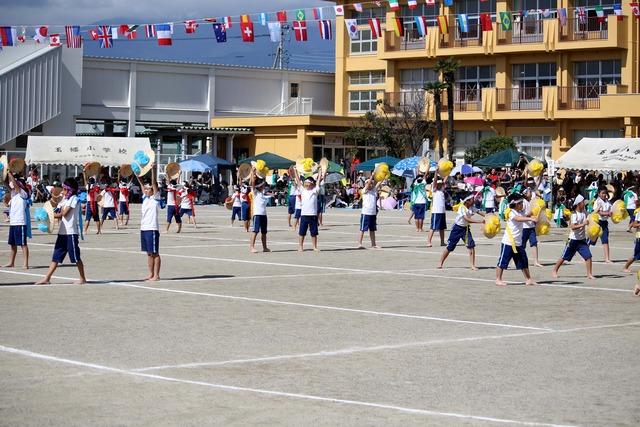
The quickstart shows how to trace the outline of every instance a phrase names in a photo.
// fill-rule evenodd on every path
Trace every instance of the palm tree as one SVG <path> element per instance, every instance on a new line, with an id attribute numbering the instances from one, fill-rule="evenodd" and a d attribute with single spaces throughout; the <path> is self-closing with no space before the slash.
<path id="1" fill-rule="evenodd" d="M 441 97 L 442 91 L 446 89 L 447 85 L 439 81 L 434 81 L 425 84 L 424 89 L 427 93 L 430 93 L 433 97 L 435 112 L 436 131 L 439 144 L 439 158 L 444 157 L 443 140 L 443 128 L 441 116 Z"/>
<path id="2" fill-rule="evenodd" d="M 441 73 L 443 78 L 443 82 L 447 85 L 447 110 L 448 114 L 447 129 L 448 153 L 450 159 L 453 157 L 455 142 L 454 119 L 454 100 L 455 80 L 455 76 L 460 66 L 460 62 L 455 57 L 450 57 L 446 59 L 438 61 L 435 66 L 435 71 Z"/>

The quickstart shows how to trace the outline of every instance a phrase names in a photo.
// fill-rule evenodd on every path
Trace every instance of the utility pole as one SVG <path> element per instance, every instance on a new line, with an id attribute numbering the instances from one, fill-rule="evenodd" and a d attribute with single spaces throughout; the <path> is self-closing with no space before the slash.
<path id="1" fill-rule="evenodd" d="M 289 58 L 288 53 L 286 49 L 285 43 L 288 39 L 289 33 L 291 28 L 289 24 L 283 23 L 280 29 L 280 38 L 274 60 L 273 68 L 282 70 L 283 69 L 288 68 L 288 62 Z"/>

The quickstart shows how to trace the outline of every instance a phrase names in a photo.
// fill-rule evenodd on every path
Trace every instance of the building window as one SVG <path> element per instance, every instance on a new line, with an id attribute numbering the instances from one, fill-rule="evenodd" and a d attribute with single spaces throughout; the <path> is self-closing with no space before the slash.
<path id="1" fill-rule="evenodd" d="M 546 155 L 551 153 L 552 141 L 552 136 L 514 136 L 513 139 L 519 151 L 523 152 L 531 156 L 541 160 L 545 159 Z"/>
<path id="2" fill-rule="evenodd" d="M 453 159 L 460 159 L 464 158 L 465 153 L 466 149 L 475 146 L 480 140 L 491 137 L 495 136 L 495 132 L 491 131 L 455 131 L 455 137 Z"/>
<path id="3" fill-rule="evenodd" d="M 360 28 L 357 39 L 352 39 L 350 43 L 350 50 L 351 54 L 375 54 L 377 51 L 377 38 L 372 38 L 372 33 L 370 29 Z"/>
<path id="4" fill-rule="evenodd" d="M 430 68 L 418 68 L 416 69 L 407 69 L 401 70 L 400 77 L 400 88 L 402 92 L 417 91 L 422 91 L 426 83 L 437 81 L 439 80 L 438 72 Z"/>
<path id="5" fill-rule="evenodd" d="M 374 8 L 363 8 L 363 12 L 358 12 L 354 10 L 351 15 L 352 18 L 357 20 L 358 25 L 368 24 L 368 20 L 371 18 L 377 18 L 384 22 L 386 15 L 386 11 L 384 7 L 376 7 Z"/>
<path id="6" fill-rule="evenodd" d="M 496 10 L 496 1 L 494 0 L 485 1 L 481 0 L 463 0 L 455 3 L 455 10 L 456 14 L 466 14 L 468 21 L 468 30 L 465 34 L 460 31 L 458 19 L 455 20 L 456 32 L 456 39 L 479 39 L 481 32 L 479 18 L 481 13 L 491 13 Z"/>
<path id="7" fill-rule="evenodd" d="M 583 61 L 574 63 L 574 79 L 577 86 L 603 86 L 609 84 L 619 84 L 621 77 L 621 64 L 620 60 L 597 60 L 595 61 Z"/>
<path id="8" fill-rule="evenodd" d="M 592 138 L 619 138 L 624 137 L 624 131 L 621 129 L 583 129 L 579 130 L 573 130 L 573 146 L 577 143 L 583 138 L 587 137 Z"/>
<path id="9" fill-rule="evenodd" d="M 373 111 L 376 109 L 377 101 L 377 91 L 349 91 L 349 112 L 364 112 Z"/>
<path id="10" fill-rule="evenodd" d="M 293 98 L 297 98 L 299 95 L 299 83 L 290 83 L 290 97 Z"/>
<path id="11" fill-rule="evenodd" d="M 381 70 L 373 70 L 375 71 L 352 72 L 349 73 L 349 85 L 360 85 L 385 84 L 385 71 Z"/>
<path id="12" fill-rule="evenodd" d="M 512 72 L 513 87 L 531 87 L 556 86 L 556 63 L 551 62 L 549 63 L 515 64 L 513 65 Z"/>

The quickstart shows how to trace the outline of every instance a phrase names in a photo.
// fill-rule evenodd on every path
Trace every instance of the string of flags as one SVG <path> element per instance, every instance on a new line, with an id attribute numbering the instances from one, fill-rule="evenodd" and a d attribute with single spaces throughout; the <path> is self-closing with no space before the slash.
<path id="1" fill-rule="evenodd" d="M 214 18 L 188 19 L 184 21 L 152 24 L 141 24 L 101 25 L 83 31 L 80 25 L 64 25 L 64 36 L 59 32 L 51 34 L 49 25 L 35 26 L 33 40 L 53 47 L 62 46 L 63 37 L 67 48 L 81 48 L 83 41 L 82 33 L 86 33 L 92 41 L 97 41 L 101 48 L 112 48 L 116 39 L 134 40 L 138 38 L 138 32 L 143 30 L 147 39 L 156 39 L 159 46 L 171 46 L 176 24 L 184 27 L 184 33 L 188 35 L 195 34 L 202 25 L 210 23 L 216 43 L 227 43 L 229 30 L 234 27 L 234 18 L 238 18 L 240 37 L 243 42 L 254 42 L 256 37 L 254 23 L 248 13 L 238 17 L 226 16 Z M 400 11 L 399 0 L 383 0 L 332 6 L 311 8 L 313 19 L 307 19 L 307 9 L 298 9 L 291 11 L 262 12 L 254 15 L 261 26 L 266 27 L 271 42 L 281 42 L 283 25 L 291 25 L 296 42 L 307 42 L 309 37 L 309 21 L 317 23 L 318 32 L 321 39 L 332 40 L 334 32 L 332 16 L 345 16 L 345 8 L 349 7 L 356 12 L 363 12 L 363 5 L 386 6 L 392 11 Z M 500 27 L 505 31 L 511 31 L 514 17 L 526 18 L 533 14 L 548 18 L 554 17 L 551 9 L 538 9 L 538 10 L 515 12 L 502 11 L 498 13 Z M 15 46 L 25 42 L 27 38 L 25 26 L 0 26 L 0 46 Z M 469 18 L 467 14 L 435 15 L 435 23 L 441 34 L 448 34 L 450 22 L 449 17 L 453 16 L 461 33 L 469 33 Z M 409 20 L 421 36 L 426 36 L 428 32 L 428 22 L 434 17 L 414 16 Z M 404 37 L 406 18 L 394 17 L 387 24 L 387 28 L 392 29 L 397 36 Z M 348 35 L 352 39 L 359 38 L 360 28 L 358 19 L 344 19 Z M 369 27 L 374 38 L 382 37 L 382 18 L 368 18 Z M 490 13 L 480 13 L 478 20 L 478 24 L 482 31 L 492 31 L 492 18 Z M 561 25 L 565 26 L 568 21 L 567 8 L 559 8 L 554 10 Z M 587 23 L 587 10 L 583 7 L 576 7 L 576 14 L 579 24 Z M 604 9 L 601 5 L 593 7 L 598 22 L 602 23 L 606 21 Z M 636 19 L 640 19 L 640 7 L 637 1 L 629 4 Z M 621 4 L 612 4 L 613 12 L 619 20 L 623 19 Z M 419 0 L 407 0 L 407 7 L 414 10 L 418 7 Z M 426 5 L 436 7 L 436 0 L 424 0 Z M 443 0 L 444 6 L 453 6 L 453 0 Z M 290 24 L 287 12 L 293 17 Z M 485 2 L 490 0 L 479 0 Z"/>

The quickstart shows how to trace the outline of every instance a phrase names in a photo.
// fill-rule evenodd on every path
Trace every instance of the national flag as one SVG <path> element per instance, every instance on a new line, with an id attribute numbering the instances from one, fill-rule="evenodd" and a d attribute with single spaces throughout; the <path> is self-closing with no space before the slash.
<path id="1" fill-rule="evenodd" d="M 226 30 L 226 29 L 223 23 L 212 23 L 217 43 L 223 43 L 227 41 Z"/>
<path id="2" fill-rule="evenodd" d="M 637 2 L 633 2 L 629 4 L 631 5 L 633 15 L 638 19 L 640 19 L 640 6 Z"/>
<path id="3" fill-rule="evenodd" d="M 82 37 L 80 33 L 80 26 L 65 26 L 66 44 L 67 48 L 80 48 L 82 45 Z"/>
<path id="4" fill-rule="evenodd" d="M 377 38 L 382 36 L 381 23 L 379 18 L 370 18 L 369 21 L 369 25 L 371 29 L 372 34 L 372 38 Z"/>
<path id="5" fill-rule="evenodd" d="M 22 25 L 20 32 L 17 36 L 17 41 L 20 43 L 24 43 L 26 40 L 26 28 L 23 26 Z"/>
<path id="6" fill-rule="evenodd" d="M 111 26 L 112 38 L 115 39 L 113 40 L 118 39 L 118 27 L 113 26 L 112 28 Z"/>
<path id="7" fill-rule="evenodd" d="M 266 26 L 267 24 L 267 14 L 263 12 L 264 13 L 260 13 L 260 22 L 262 26 Z"/>
<path id="8" fill-rule="evenodd" d="M 296 41 L 301 42 L 306 42 L 308 39 L 308 35 L 306 21 L 300 21 L 296 20 L 294 21 L 293 22 L 293 28 L 295 36 Z"/>
<path id="9" fill-rule="evenodd" d="M 322 7 L 316 7 L 318 8 L 313 8 L 313 13 L 315 21 L 316 20 L 322 20 L 323 18 L 323 14 Z"/>
<path id="10" fill-rule="evenodd" d="M 417 8 L 417 0 L 408 0 L 408 7 L 409 9 L 413 9 Z"/>
<path id="11" fill-rule="evenodd" d="M 437 17 L 437 21 L 440 32 L 440 34 L 444 35 L 448 34 L 449 30 L 448 16 L 440 15 Z"/>
<path id="12" fill-rule="evenodd" d="M 594 7 L 598 20 L 599 23 L 604 23 L 606 19 L 604 13 L 603 7 L 599 5 Z"/>
<path id="13" fill-rule="evenodd" d="M 435 6 L 435 0 L 426 0 L 426 4 L 428 5 Z"/>
<path id="14" fill-rule="evenodd" d="M 218 18 L 204 18 L 204 21 L 210 23 L 214 23 L 218 22 L 217 19 Z"/>
<path id="15" fill-rule="evenodd" d="M 462 33 L 467 33 L 469 29 L 468 28 L 468 18 L 466 14 L 460 14 L 456 17 L 458 18 L 458 23 L 459 31 Z"/>
<path id="16" fill-rule="evenodd" d="M 88 31 L 89 37 L 90 35 L 91 40 L 98 40 L 98 31 L 95 29 L 91 29 Z"/>
<path id="17" fill-rule="evenodd" d="M 584 7 L 578 7 L 577 10 L 578 16 L 578 20 L 579 24 L 585 24 L 587 19 L 586 16 L 586 11 Z"/>
<path id="18" fill-rule="evenodd" d="M 100 48 L 113 48 L 113 32 L 111 26 L 97 26 L 97 38 L 100 42 Z"/>
<path id="19" fill-rule="evenodd" d="M 287 21 L 287 15 L 285 10 L 280 10 L 282 11 L 277 12 L 277 19 L 281 24 L 285 24 Z"/>
<path id="20" fill-rule="evenodd" d="M 227 29 L 231 28 L 233 23 L 232 21 L 232 17 L 230 16 L 225 16 L 224 18 L 223 16 L 223 21 L 225 28 L 226 29 Z"/>
<path id="21" fill-rule="evenodd" d="M 561 26 L 566 26 L 567 24 L 567 9 L 565 8 L 559 8 L 558 11 L 558 18 Z"/>
<path id="22" fill-rule="evenodd" d="M 325 40 L 332 40 L 332 24 L 331 20 L 323 20 L 319 21 L 319 27 L 321 38 Z"/>
<path id="23" fill-rule="evenodd" d="M 363 8 L 361 3 L 354 3 L 353 6 L 354 10 L 358 12 L 363 12 Z"/>
<path id="24" fill-rule="evenodd" d="M 151 24 L 147 24 L 146 26 L 145 24 L 145 33 L 147 38 L 155 38 L 157 34 L 155 25 Z"/>
<path id="25" fill-rule="evenodd" d="M 255 38 L 254 37 L 254 29 L 253 24 L 250 19 L 249 15 L 241 15 L 240 20 L 240 27 L 242 35 L 242 40 L 245 42 L 254 42 Z"/>
<path id="26" fill-rule="evenodd" d="M 121 25 L 120 28 L 122 34 L 128 39 L 136 39 L 137 37 L 137 29 L 140 25 Z"/>
<path id="27" fill-rule="evenodd" d="M 537 11 L 542 17 L 546 19 L 547 18 L 551 17 L 551 13 L 550 9 L 538 9 L 538 11 Z"/>
<path id="28" fill-rule="evenodd" d="M 38 43 L 43 43 L 48 40 L 48 27 L 46 26 L 40 26 L 35 29 L 35 33 L 33 39 Z"/>
<path id="29" fill-rule="evenodd" d="M 453 0 L 444 0 L 444 5 L 447 7 L 453 6 Z"/>
<path id="30" fill-rule="evenodd" d="M 335 15 L 338 16 L 344 16 L 344 7 L 341 5 L 337 5 L 335 6 L 334 7 Z"/>
<path id="31" fill-rule="evenodd" d="M 617 16 L 617 20 L 620 21 L 624 20 L 623 19 L 623 13 L 620 4 L 614 4 L 613 7 L 614 14 Z"/>
<path id="32" fill-rule="evenodd" d="M 306 19 L 306 14 L 304 10 L 305 9 L 297 9 L 295 13 L 295 17 L 297 21 L 305 21 Z"/>
<path id="33" fill-rule="evenodd" d="M 390 10 L 395 11 L 399 10 L 400 8 L 398 0 L 388 0 L 388 2 Z"/>
<path id="34" fill-rule="evenodd" d="M 185 28 L 185 32 L 188 34 L 192 34 L 195 33 L 199 25 L 196 20 L 192 19 L 184 21 Z"/>
<path id="35" fill-rule="evenodd" d="M 396 18 L 393 18 L 391 22 L 394 33 L 399 37 L 404 37 L 404 26 L 402 20 L 402 18 Z"/>
<path id="36" fill-rule="evenodd" d="M 57 47 L 61 46 L 61 43 L 60 34 L 51 34 L 49 37 L 49 46 L 52 47 Z"/>
<path id="37" fill-rule="evenodd" d="M 500 14 L 501 27 L 503 31 L 511 31 L 512 29 L 512 16 L 511 12 L 507 11 L 501 11 Z"/>
<path id="38" fill-rule="evenodd" d="M 345 23 L 350 39 L 358 39 L 359 37 L 359 32 L 358 28 L 357 21 L 356 19 L 345 19 Z"/>
<path id="39" fill-rule="evenodd" d="M 482 31 L 492 31 L 493 29 L 491 17 L 489 13 L 484 13 L 480 14 L 480 19 Z"/>
<path id="40" fill-rule="evenodd" d="M 159 46 L 172 46 L 172 41 L 171 28 L 169 24 L 156 24 L 156 33 Z"/>
<path id="41" fill-rule="evenodd" d="M 275 43 L 280 42 L 281 40 L 281 25 L 283 25 L 279 22 L 269 22 L 268 25 L 270 40 Z"/>
<path id="42" fill-rule="evenodd" d="M 427 34 L 428 30 L 426 17 L 422 16 L 415 16 L 414 19 L 416 23 L 417 29 L 421 37 L 425 37 Z"/>

